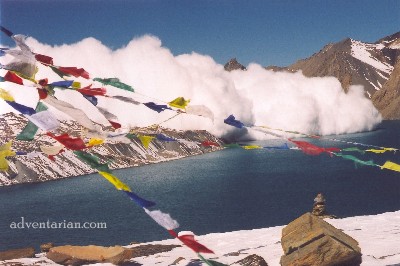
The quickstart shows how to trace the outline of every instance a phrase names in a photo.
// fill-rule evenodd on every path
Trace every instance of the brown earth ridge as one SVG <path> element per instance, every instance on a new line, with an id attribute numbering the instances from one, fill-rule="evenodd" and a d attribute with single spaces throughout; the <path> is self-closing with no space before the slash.
<path id="1" fill-rule="evenodd" d="M 293 64 L 288 66 L 268 66 L 264 69 L 275 71 L 283 71 L 294 72 L 301 71 L 306 77 L 321 77 L 332 76 L 337 78 L 342 86 L 343 90 L 347 92 L 351 85 L 360 85 L 364 86 L 366 96 L 370 98 L 375 106 L 386 120 L 400 120 L 400 114 L 400 36 L 400 32 L 398 32 L 380 39 L 374 43 L 368 43 L 355 40 L 348 38 L 338 42 L 325 45 L 320 51 L 305 59 L 299 60 Z M 234 58 L 225 65 L 225 70 L 230 71 L 247 69 Z M 357 53 L 357 49 L 362 51 L 366 57 L 365 60 L 360 60 L 360 56 L 354 55 Z"/>

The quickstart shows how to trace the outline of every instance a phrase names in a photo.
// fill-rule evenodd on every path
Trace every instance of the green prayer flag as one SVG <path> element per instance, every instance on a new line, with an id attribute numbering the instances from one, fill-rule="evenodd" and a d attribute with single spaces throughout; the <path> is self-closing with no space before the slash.
<path id="1" fill-rule="evenodd" d="M 80 160 L 86 163 L 93 168 L 97 170 L 102 172 L 106 172 L 111 173 L 111 171 L 107 163 L 103 164 L 100 163 L 98 157 L 86 152 L 79 150 L 74 151 L 74 154 L 77 155 Z"/>
<path id="2" fill-rule="evenodd" d="M 95 78 L 92 80 L 97 81 L 105 85 L 109 85 L 115 87 L 125 90 L 129 91 L 134 92 L 134 89 L 130 86 L 124 83 L 120 82 L 118 78 L 104 78 L 106 79 L 99 78 Z"/>
<path id="3" fill-rule="evenodd" d="M 27 124 L 24 128 L 16 137 L 17 140 L 29 141 L 33 140 L 35 135 L 36 135 L 38 128 L 35 124 L 30 121 L 29 120 Z M 39 102 L 38 103 L 35 110 L 37 112 L 39 112 L 44 111 L 48 109 L 43 103 Z"/>
<path id="4" fill-rule="evenodd" d="M 343 158 L 348 160 L 352 160 L 355 164 L 356 166 L 359 165 L 377 166 L 379 166 L 372 161 L 374 160 L 365 161 L 361 160 L 354 156 L 350 155 L 346 155 L 339 153 L 335 153 L 335 155 Z"/>
<path id="5" fill-rule="evenodd" d="M 126 134 L 126 137 L 130 139 L 134 139 L 137 138 L 137 135 L 131 133 L 127 133 L 129 134 Z"/>
<path id="6" fill-rule="evenodd" d="M 236 143 L 233 143 L 229 144 L 225 144 L 222 146 L 229 148 L 235 148 L 242 147 L 238 144 Z"/>

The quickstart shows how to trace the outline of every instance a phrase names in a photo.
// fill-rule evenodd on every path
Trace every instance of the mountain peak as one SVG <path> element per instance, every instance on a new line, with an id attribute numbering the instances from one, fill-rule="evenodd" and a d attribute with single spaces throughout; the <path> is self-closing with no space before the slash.
<path id="1" fill-rule="evenodd" d="M 400 49 L 400 31 L 393 34 L 380 39 L 376 42 L 374 43 L 378 44 L 382 44 L 386 47 L 390 48 L 391 49 Z"/>
<path id="2" fill-rule="evenodd" d="M 224 69 L 227 71 L 231 71 L 239 69 L 242 70 L 246 70 L 246 67 L 239 63 L 236 58 L 234 58 L 230 59 L 224 66 Z"/>
<path id="3" fill-rule="evenodd" d="M 320 51 L 305 59 L 299 60 L 287 68 L 295 71 L 302 70 L 303 74 L 310 77 L 334 76 L 340 81 L 344 90 L 348 89 L 350 85 L 363 85 L 366 93 L 370 98 L 376 91 L 382 89 L 383 85 L 389 78 L 393 70 L 395 64 L 400 55 L 400 50 L 393 49 L 400 45 L 400 33 L 396 33 L 381 39 L 381 40 L 375 43 L 370 43 L 364 42 L 350 38 L 346 38 L 336 43 L 326 45 Z"/>

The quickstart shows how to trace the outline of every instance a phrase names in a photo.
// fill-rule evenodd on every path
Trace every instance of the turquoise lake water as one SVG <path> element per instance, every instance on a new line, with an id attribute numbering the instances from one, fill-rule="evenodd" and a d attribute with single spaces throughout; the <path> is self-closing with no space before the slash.
<path id="1" fill-rule="evenodd" d="M 286 224 L 312 208 L 313 200 L 317 193 L 321 192 L 326 196 L 328 212 L 340 217 L 375 214 L 391 211 L 400 210 L 400 173 L 369 166 L 355 168 L 353 162 L 325 154 L 318 156 L 309 156 L 298 150 L 247 150 L 236 148 L 158 164 L 114 171 L 114 174 L 131 187 L 134 192 L 147 199 L 158 203 L 153 209 L 159 209 L 169 214 L 181 224 L 178 231 L 189 230 L 198 235 L 208 233 L 260 228 Z M 58 245 L 68 244 L 77 245 L 126 245 L 133 241 L 143 242 L 170 238 L 169 234 L 123 193 L 118 191 L 101 176 L 95 174 L 44 183 L 20 185 L 0 188 L 0 250 L 31 246 L 38 248 L 41 243 L 52 242 Z M 330 136 L 333 138 L 388 147 L 400 147 L 400 121 L 385 121 L 377 130 L 370 132 L 337 136 Z M 27 229 L 11 229 L 10 224 L 21 222 L 22 216 L 25 222 L 106 222 L 107 229 Z M 400 152 L 377 155 L 372 153 L 361 154 L 349 153 L 363 160 L 372 160 L 381 166 L 387 159 L 400 164 Z M 304 139 L 317 145 L 327 147 L 353 147 L 353 145 L 325 140 Z M 277 140 L 250 143 L 267 146 L 281 145 L 284 141 Z"/>

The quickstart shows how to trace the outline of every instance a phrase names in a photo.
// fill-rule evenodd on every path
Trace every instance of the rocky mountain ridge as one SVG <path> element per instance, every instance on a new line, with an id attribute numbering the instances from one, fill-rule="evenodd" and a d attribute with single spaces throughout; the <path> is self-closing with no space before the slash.
<path id="1" fill-rule="evenodd" d="M 384 119 L 400 119 L 399 93 L 400 87 L 400 32 L 398 32 L 380 39 L 374 43 L 368 43 L 348 38 L 338 42 L 325 45 L 322 49 L 308 58 L 299 60 L 295 63 L 286 67 L 276 66 L 266 66 L 266 70 L 295 72 L 300 71 L 307 77 L 319 77 L 332 76 L 337 78 L 340 82 L 344 90 L 347 91 L 350 85 L 363 85 L 367 97 L 371 98 L 374 104 L 381 113 Z M 234 65 L 241 65 L 236 61 Z"/>
<path id="2" fill-rule="evenodd" d="M 8 113 L 0 117 L 0 145 L 12 140 L 13 142 L 13 150 L 26 153 L 38 152 L 37 156 L 33 158 L 23 155 L 19 155 L 7 158 L 10 166 L 8 172 L 0 172 L 0 186 L 34 182 L 40 182 L 87 174 L 97 172 L 81 161 L 74 155 L 72 151 L 68 150 L 56 156 L 54 161 L 49 158 L 46 154 L 41 153 L 40 146 L 45 145 L 50 146 L 56 144 L 56 141 L 43 133 L 39 132 L 33 141 L 26 141 L 16 140 L 16 135 L 21 131 L 28 121 L 24 116 L 13 113 Z M 129 143 L 117 141 L 112 141 L 96 146 L 91 147 L 89 152 L 99 157 L 102 162 L 110 162 L 110 169 L 116 169 L 125 168 L 171 160 L 189 156 L 201 154 L 221 149 L 222 146 L 206 146 L 199 144 L 205 140 L 214 142 L 223 145 L 220 140 L 208 132 L 203 130 L 189 131 L 180 131 L 158 127 L 154 128 L 137 128 L 133 129 L 137 134 L 149 135 L 162 134 L 171 138 L 177 139 L 179 141 L 166 142 L 153 139 L 148 148 L 146 149 L 137 137 L 133 137 Z M 79 125 L 73 121 L 63 121 L 57 134 L 66 133 L 75 137 L 80 136 L 81 132 Z"/>
<path id="3" fill-rule="evenodd" d="M 393 71 L 394 66 L 400 55 L 400 49 L 396 44 L 400 37 L 400 32 L 384 38 L 374 43 L 366 43 L 348 38 L 336 43 L 326 45 L 322 50 L 308 58 L 300 60 L 293 64 L 287 67 L 291 71 L 296 71 L 301 70 L 304 75 L 311 77 L 333 76 L 337 77 L 346 91 L 350 85 L 360 84 L 364 86 L 366 93 L 370 97 L 382 88 L 384 83 L 389 79 Z"/>

